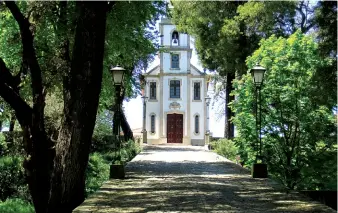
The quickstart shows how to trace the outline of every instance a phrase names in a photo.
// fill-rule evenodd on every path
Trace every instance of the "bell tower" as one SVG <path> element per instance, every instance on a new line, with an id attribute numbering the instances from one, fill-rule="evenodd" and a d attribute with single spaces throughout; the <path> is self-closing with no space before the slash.
<path id="1" fill-rule="evenodd" d="M 161 71 L 164 73 L 190 73 L 190 61 L 192 53 L 192 49 L 190 47 L 190 36 L 184 33 L 180 33 L 176 28 L 176 26 L 172 24 L 171 20 L 167 18 L 162 18 L 159 24 L 160 26 L 161 40 L 160 45 L 165 49 L 160 55 Z"/>

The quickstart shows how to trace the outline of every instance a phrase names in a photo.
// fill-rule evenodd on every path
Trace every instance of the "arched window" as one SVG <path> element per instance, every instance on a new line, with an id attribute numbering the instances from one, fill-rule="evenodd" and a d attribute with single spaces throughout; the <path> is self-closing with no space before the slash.
<path id="1" fill-rule="evenodd" d="M 151 115 L 151 133 L 155 133 L 155 115 Z"/>
<path id="2" fill-rule="evenodd" d="M 199 115 L 196 115 L 195 118 L 195 134 L 198 134 L 199 132 Z"/>
<path id="3" fill-rule="evenodd" d="M 174 46 L 178 46 L 179 44 L 179 35 L 177 31 L 173 31 L 172 36 L 172 40 L 171 45 Z"/>

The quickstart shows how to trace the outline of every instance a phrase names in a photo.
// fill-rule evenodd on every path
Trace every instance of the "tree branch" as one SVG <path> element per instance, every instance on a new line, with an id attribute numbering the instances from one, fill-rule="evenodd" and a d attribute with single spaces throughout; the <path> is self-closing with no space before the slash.
<path id="1" fill-rule="evenodd" d="M 32 111 L 31 107 L 22 99 L 18 93 L 17 85 L 15 83 L 15 77 L 12 76 L 9 70 L 6 66 L 1 57 L 0 59 L 0 96 L 13 108 L 16 113 L 18 120 L 19 120 L 21 124 L 22 122 L 26 123 L 31 121 Z"/>
<path id="2" fill-rule="evenodd" d="M 27 18 L 25 18 L 18 7 L 15 2 L 7 1 L 5 3 L 8 8 L 11 12 L 13 16 L 16 20 L 19 26 L 22 41 L 23 49 L 23 54 L 24 62 L 29 66 L 32 80 L 33 97 L 34 107 L 38 102 L 41 103 L 43 97 L 42 79 L 40 66 L 39 66 L 33 44 L 33 36 L 30 30 L 30 24 Z"/>
<path id="3" fill-rule="evenodd" d="M 15 2 L 9 1 L 4 2 L 8 8 L 11 12 L 13 16 L 16 20 L 19 26 L 21 37 L 23 49 L 23 64 L 28 66 L 30 71 L 31 77 L 31 83 L 33 99 L 33 105 L 31 125 L 34 127 L 34 133 L 38 134 L 45 131 L 44 122 L 45 95 L 43 91 L 42 78 L 42 74 L 41 69 L 37 60 L 32 32 L 30 30 L 30 24 L 27 18 L 25 18 L 18 7 Z M 20 113 L 17 110 L 16 113 Z"/>
<path id="4" fill-rule="evenodd" d="M 16 77 L 12 76 L 11 72 L 9 70 L 6 66 L 2 58 L 0 58 L 0 77 L 1 81 L 6 82 L 6 84 L 12 88 L 17 88 L 18 85 Z"/>
<path id="5" fill-rule="evenodd" d="M 0 96 L 15 110 L 16 114 L 17 117 L 21 124 L 26 123 L 24 124 L 28 124 L 31 120 L 32 116 L 32 108 L 22 99 L 18 93 L 17 93 L 11 88 L 1 80 L 0 81 Z"/>

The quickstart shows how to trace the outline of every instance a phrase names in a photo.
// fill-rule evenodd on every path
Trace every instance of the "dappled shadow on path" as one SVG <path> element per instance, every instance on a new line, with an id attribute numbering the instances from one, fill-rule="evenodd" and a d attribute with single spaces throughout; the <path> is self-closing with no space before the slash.
<path id="1" fill-rule="evenodd" d="M 167 149 L 156 159 L 152 160 L 148 155 L 161 153 L 156 147 L 152 149 L 147 149 L 141 154 L 148 153 L 129 163 L 126 168 L 127 174 L 127 178 L 123 180 L 110 180 L 103 185 L 100 190 L 88 199 L 78 208 L 74 212 L 78 213 L 101 212 L 135 212 L 139 213 L 146 212 L 243 212 L 247 213 L 288 212 L 336 212 L 329 208 L 316 202 L 311 201 L 306 197 L 297 193 L 285 194 L 282 187 L 269 179 L 254 179 L 250 177 L 250 172 L 236 164 L 216 158 L 214 160 L 210 160 L 211 153 L 201 151 L 200 159 L 196 160 L 189 158 L 188 153 L 191 149 L 180 150 L 177 152 L 185 152 L 187 161 L 173 162 L 169 159 L 161 158 L 164 154 L 171 154 L 175 159 L 175 152 L 170 147 L 160 148 L 160 150 Z"/>

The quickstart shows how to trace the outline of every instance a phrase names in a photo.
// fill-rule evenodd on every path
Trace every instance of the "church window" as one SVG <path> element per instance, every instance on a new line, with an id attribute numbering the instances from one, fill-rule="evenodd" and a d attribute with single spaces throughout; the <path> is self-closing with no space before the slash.
<path id="1" fill-rule="evenodd" d="M 172 34 L 172 40 L 171 45 L 174 46 L 178 46 L 179 44 L 179 35 L 177 31 L 174 31 Z"/>
<path id="2" fill-rule="evenodd" d="M 149 99 L 154 100 L 156 100 L 156 82 L 150 82 L 150 95 Z"/>
<path id="3" fill-rule="evenodd" d="M 180 81 L 178 80 L 171 80 L 170 83 L 170 98 L 180 98 Z"/>
<path id="4" fill-rule="evenodd" d="M 199 132 L 199 115 L 196 115 L 195 118 L 195 134 L 198 134 Z"/>
<path id="5" fill-rule="evenodd" d="M 176 69 L 180 68 L 179 67 L 179 54 L 171 54 L 171 68 Z"/>
<path id="6" fill-rule="evenodd" d="M 155 133 L 155 115 L 151 115 L 151 133 Z"/>
<path id="7" fill-rule="evenodd" d="M 200 93 L 201 88 L 200 87 L 200 82 L 194 82 L 194 100 L 201 100 Z"/>

